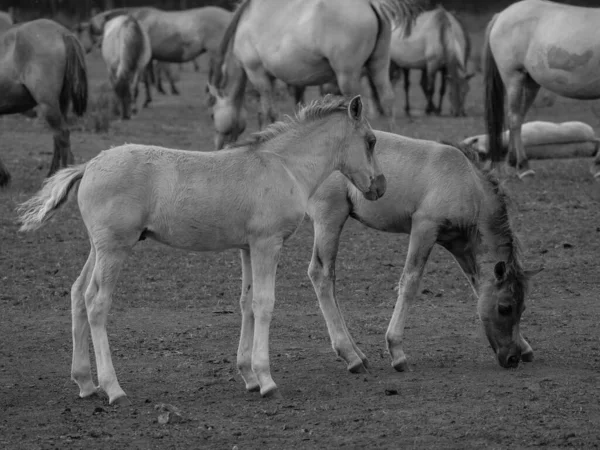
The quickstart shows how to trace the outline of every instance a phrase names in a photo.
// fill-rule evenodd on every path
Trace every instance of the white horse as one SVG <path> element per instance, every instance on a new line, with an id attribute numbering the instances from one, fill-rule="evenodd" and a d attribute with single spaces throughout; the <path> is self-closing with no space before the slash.
<path id="1" fill-rule="evenodd" d="M 233 248 L 241 249 L 243 274 L 241 299 L 242 323 L 237 359 L 237 365 L 249 391 L 259 390 L 262 396 L 277 395 L 277 387 L 271 376 L 269 358 L 269 328 L 274 306 L 275 273 L 282 245 L 295 231 L 303 219 L 309 199 L 325 179 L 335 170 L 340 170 L 368 200 L 376 200 L 385 193 L 385 180 L 374 153 L 375 137 L 363 114 L 360 96 L 349 101 L 339 98 L 319 100 L 299 111 L 297 118 L 274 124 L 243 145 L 216 152 L 191 152 L 141 145 L 126 145 L 105 151 L 86 164 L 62 170 L 47 182 L 39 193 L 20 207 L 21 230 L 33 230 L 43 225 L 67 199 L 68 194 L 79 184 L 78 205 L 90 239 L 91 249 L 87 262 L 72 288 L 73 351 L 72 378 L 79 385 L 81 398 L 93 395 L 98 389 L 92 381 L 88 344 L 90 329 L 95 350 L 99 385 L 107 394 L 111 404 L 127 400 L 118 382 L 112 362 L 106 330 L 107 318 L 119 272 L 127 256 L 138 241 L 149 238 L 177 248 L 199 251 L 218 251 Z"/>
<path id="2" fill-rule="evenodd" d="M 137 111 L 136 104 L 139 80 L 146 72 L 146 68 L 152 58 L 149 36 L 134 17 L 127 15 L 120 15 L 107 22 L 104 31 L 102 41 L 102 55 L 108 69 L 110 81 L 121 104 L 121 119 L 129 119 L 132 111 L 135 115 Z"/>
<path id="3" fill-rule="evenodd" d="M 469 80 L 475 75 L 468 72 L 467 66 L 470 55 L 471 45 L 470 36 L 458 18 L 439 5 L 436 9 L 422 13 L 417 19 L 410 36 L 405 36 L 399 28 L 392 32 L 390 51 L 392 73 L 395 66 L 403 69 L 404 76 L 405 102 L 405 113 L 410 116 L 409 90 L 410 86 L 409 69 L 422 69 L 421 87 L 427 98 L 426 114 L 434 113 L 440 114 L 448 80 L 450 88 L 450 103 L 452 116 L 465 116 L 465 102 L 469 89 Z M 436 107 L 433 100 L 435 87 L 435 79 L 438 72 L 442 74 L 438 106 Z M 400 77 L 392 77 L 393 85 L 397 82 Z"/>

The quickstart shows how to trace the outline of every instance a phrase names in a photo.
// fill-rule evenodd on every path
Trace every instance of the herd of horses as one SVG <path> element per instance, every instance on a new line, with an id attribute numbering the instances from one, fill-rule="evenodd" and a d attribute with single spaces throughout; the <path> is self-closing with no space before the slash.
<path id="1" fill-rule="evenodd" d="M 392 75 L 419 68 L 429 113 L 440 113 L 442 103 L 433 101 L 435 74 L 442 72 L 441 98 L 449 82 L 452 114 L 463 115 L 470 74 L 467 68 L 471 43 L 460 22 L 441 7 L 422 14 L 417 2 L 409 0 L 244 0 L 219 23 L 218 7 L 168 13 L 154 8 L 129 8 L 102 12 L 78 27 L 79 38 L 58 24 L 44 19 L 12 26 L 0 35 L 0 82 L 4 95 L 0 113 L 24 112 L 37 104 L 55 131 L 55 155 L 50 174 L 39 193 L 19 207 L 21 230 L 36 230 L 54 216 L 74 191 L 89 238 L 91 252 L 71 291 L 73 344 L 72 377 L 84 398 L 104 391 L 113 405 L 128 402 L 113 365 L 105 326 L 120 268 L 138 241 L 149 238 L 173 247 L 197 251 L 240 250 L 242 264 L 241 325 L 237 364 L 248 391 L 259 391 L 264 396 L 279 396 L 269 368 L 269 329 L 274 306 L 275 273 L 282 246 L 308 214 L 314 224 L 314 246 L 309 272 L 334 348 L 352 372 L 366 371 L 367 359 L 350 335 L 335 295 L 335 263 L 342 229 L 349 216 L 372 229 L 411 235 L 405 264 L 400 280 L 397 301 L 385 336 L 394 369 L 404 372 L 408 365 L 403 348 L 404 326 L 431 251 L 436 243 L 448 250 L 462 269 L 478 300 L 477 310 L 489 342 L 501 367 L 511 368 L 533 359 L 533 350 L 521 334 L 520 323 L 530 278 L 538 272 L 524 270 L 517 237 L 510 224 L 506 194 L 494 173 L 484 169 L 475 151 L 466 147 L 410 138 L 371 128 L 362 98 L 369 100 L 391 130 L 394 125 Z M 497 168 L 507 157 L 502 141 L 505 95 L 510 146 L 520 176 L 531 175 L 520 137 L 522 121 L 540 86 L 569 98 L 600 98 L 600 82 L 595 74 L 600 58 L 593 45 L 600 9 L 567 6 L 544 0 L 522 0 L 494 16 L 485 33 L 486 118 L 492 162 Z M 70 103 L 77 114 L 85 113 L 87 84 L 84 52 L 100 44 L 114 90 L 121 98 L 125 117 L 142 78 L 149 84 L 151 60 L 181 64 L 208 52 L 210 61 L 208 89 L 216 132 L 215 151 L 197 152 L 129 144 L 102 152 L 87 163 L 56 170 L 73 162 L 64 118 Z M 276 81 L 285 83 L 300 97 L 305 86 L 318 85 L 339 91 L 340 96 L 326 95 L 298 109 L 297 115 L 278 122 L 272 96 Z M 243 140 L 238 140 L 245 127 L 244 99 L 248 83 L 258 92 L 264 129 Z M 88 342 L 91 333 L 99 383 L 93 383 Z M 479 257 L 486 248 L 495 261 L 485 276 Z M 578 23 L 576 29 L 561 29 L 560 23 Z"/>

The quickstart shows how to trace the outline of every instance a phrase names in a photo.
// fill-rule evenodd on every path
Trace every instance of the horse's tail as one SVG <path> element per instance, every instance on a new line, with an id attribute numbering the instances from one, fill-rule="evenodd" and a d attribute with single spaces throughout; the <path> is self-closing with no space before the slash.
<path id="1" fill-rule="evenodd" d="M 63 40 L 66 51 L 66 58 L 62 89 L 60 93 L 59 102 L 62 115 L 66 116 L 69 104 L 72 103 L 73 109 L 78 116 L 82 116 L 87 111 L 88 93 L 88 80 L 87 69 L 85 59 L 85 53 L 83 48 L 76 36 L 70 33 L 64 33 Z"/>
<path id="2" fill-rule="evenodd" d="M 72 166 L 61 170 L 45 181 L 42 188 L 35 196 L 18 206 L 18 219 L 21 224 L 20 231 L 28 231 L 38 229 L 44 225 L 69 198 L 69 194 L 82 178 L 85 172 L 88 163 L 76 166 Z"/>
<path id="3" fill-rule="evenodd" d="M 235 36 L 236 30 L 242 15 L 249 5 L 251 0 L 243 0 L 238 6 L 224 34 L 220 44 L 218 52 L 213 61 L 213 66 L 210 70 L 212 75 L 212 79 L 209 78 L 209 82 L 214 86 L 218 88 L 222 86 L 222 82 L 224 78 L 223 65 L 231 44 Z"/>
<path id="4" fill-rule="evenodd" d="M 490 48 L 490 31 L 498 15 L 495 15 L 487 26 L 484 45 L 484 69 L 485 91 L 485 119 L 489 142 L 489 155 L 492 163 L 502 161 L 505 157 L 505 147 L 503 143 L 502 135 L 504 127 L 505 117 L 504 103 L 505 101 L 505 88 L 498 69 L 497 64 Z"/>
<path id="5" fill-rule="evenodd" d="M 122 24 L 120 32 L 117 34 L 119 41 L 119 61 L 116 73 L 117 80 L 128 85 L 129 81 L 136 72 L 141 68 L 142 62 L 148 49 L 146 48 L 147 44 L 144 31 L 138 21 L 131 16 L 127 16 Z"/>

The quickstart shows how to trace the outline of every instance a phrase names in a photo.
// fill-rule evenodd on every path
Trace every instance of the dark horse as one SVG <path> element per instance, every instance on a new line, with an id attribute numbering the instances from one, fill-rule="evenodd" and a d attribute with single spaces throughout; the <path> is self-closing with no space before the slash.
<path id="1" fill-rule="evenodd" d="M 80 116 L 86 112 L 88 95 L 88 82 L 84 51 L 76 36 L 56 22 L 45 19 L 39 19 L 14 26 L 0 35 L 0 115 L 26 112 L 37 105 L 39 117 L 44 117 L 54 132 L 54 150 L 52 162 L 48 176 L 56 172 L 61 166 L 65 167 L 75 161 L 70 149 L 70 134 L 66 119 L 66 113 L 71 103 L 75 113 Z M 10 174 L 0 161 L 0 186 L 7 185 L 10 180 Z"/>

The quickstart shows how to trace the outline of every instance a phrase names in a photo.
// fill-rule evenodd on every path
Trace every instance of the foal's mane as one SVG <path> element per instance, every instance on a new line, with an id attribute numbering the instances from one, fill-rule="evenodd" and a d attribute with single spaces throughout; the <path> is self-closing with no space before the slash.
<path id="1" fill-rule="evenodd" d="M 524 289 L 525 276 L 521 263 L 521 244 L 511 225 L 509 211 L 511 204 L 510 198 L 499 179 L 492 173 L 488 170 L 483 169 L 478 153 L 468 144 L 443 141 L 441 143 L 451 146 L 461 151 L 469 161 L 494 198 L 494 202 L 486 202 L 486 206 L 496 204 L 495 208 L 487 217 L 483 218 L 485 227 L 492 233 L 497 245 L 493 249 L 496 253 L 503 248 L 507 250 L 507 273 L 521 283 L 516 283 L 513 289 Z"/>
<path id="2" fill-rule="evenodd" d="M 271 124 L 263 130 L 252 134 L 245 140 L 236 142 L 227 148 L 234 148 L 248 146 L 254 149 L 261 144 L 271 140 L 280 135 L 286 132 L 297 129 L 299 125 L 305 124 L 319 120 L 329 116 L 337 112 L 346 111 L 350 102 L 343 97 L 328 94 L 322 98 L 317 99 L 302 107 L 293 117 L 286 115 L 283 120 Z"/>

